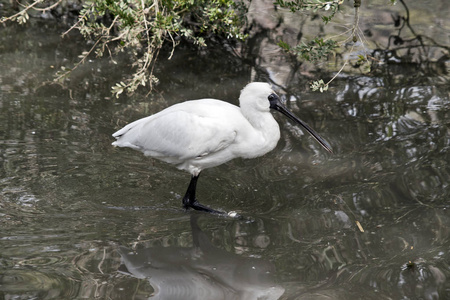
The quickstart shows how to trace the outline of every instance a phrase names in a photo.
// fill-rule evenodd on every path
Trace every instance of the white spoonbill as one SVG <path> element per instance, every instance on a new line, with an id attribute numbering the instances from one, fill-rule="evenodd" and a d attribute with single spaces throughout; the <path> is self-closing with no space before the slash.
<path id="1" fill-rule="evenodd" d="M 247 158 L 253 158 L 261 156 L 274 149 L 280 137 L 280 130 L 278 124 L 272 115 L 270 109 L 277 110 L 306 129 L 328 152 L 332 152 L 330 145 L 311 128 L 288 110 L 281 102 L 277 94 L 273 91 L 268 83 L 255 82 L 247 85 L 241 92 L 239 99 L 240 107 L 219 100 L 211 99 L 192 100 L 173 105 L 153 115 L 134 121 L 112 135 L 117 139 L 112 145 L 122 147 L 127 147 L 141 151 L 146 155 L 174 165 L 179 169 L 189 172 L 192 176 L 188 189 L 182 200 L 185 209 L 192 209 L 220 214 L 224 213 L 199 204 L 195 195 L 197 182 L 200 172 L 205 169 L 217 166 L 238 157 Z"/>

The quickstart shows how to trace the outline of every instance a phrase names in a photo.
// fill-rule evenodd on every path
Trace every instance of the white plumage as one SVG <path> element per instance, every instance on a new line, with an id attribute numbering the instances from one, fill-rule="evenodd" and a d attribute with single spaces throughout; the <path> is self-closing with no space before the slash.
<path id="1" fill-rule="evenodd" d="M 113 146 L 128 147 L 143 152 L 146 156 L 150 156 L 174 165 L 192 174 L 191 183 L 183 200 L 184 207 L 219 213 L 198 203 L 195 198 L 195 189 L 198 176 L 203 169 L 214 167 L 237 157 L 252 158 L 260 156 L 274 149 L 280 137 L 279 126 L 270 112 L 271 108 L 281 112 L 307 129 L 324 148 L 331 152 L 331 147 L 306 124 L 289 112 L 281 103 L 269 84 L 255 82 L 247 85 L 242 91 L 239 99 L 240 107 L 216 99 L 205 99 L 188 101 L 173 105 L 156 114 L 134 121 L 113 134 L 116 139 Z"/>

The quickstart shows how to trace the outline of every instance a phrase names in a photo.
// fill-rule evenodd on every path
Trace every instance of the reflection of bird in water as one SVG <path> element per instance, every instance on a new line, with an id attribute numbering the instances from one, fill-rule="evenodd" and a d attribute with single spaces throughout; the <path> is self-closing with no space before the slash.
<path id="1" fill-rule="evenodd" d="M 288 110 L 281 102 L 269 84 L 255 82 L 247 85 L 242 91 L 240 97 L 240 107 L 216 99 L 204 99 L 184 102 L 169 107 L 158 113 L 131 123 L 112 135 L 117 139 L 112 145 L 123 147 L 129 147 L 143 152 L 144 154 L 175 165 L 180 169 L 190 172 L 192 176 L 188 189 L 183 199 L 183 205 L 186 209 L 191 208 L 198 210 L 221 214 L 224 212 L 217 211 L 198 203 L 195 195 L 197 182 L 200 172 L 204 169 L 217 166 L 237 157 L 246 158 L 254 158 L 265 154 L 274 149 L 280 137 L 279 127 L 271 113 L 271 109 L 279 111 L 295 122 L 302 126 L 328 151 L 332 151 L 328 143 L 306 124 Z"/>
<path id="2" fill-rule="evenodd" d="M 142 279 L 148 279 L 155 291 L 152 299 L 170 300 L 209 299 L 219 300 L 223 299 L 250 300 L 259 299 L 274 300 L 280 298 L 285 289 L 275 284 L 273 277 L 274 267 L 271 263 L 259 259 L 242 257 L 215 247 L 211 243 L 205 233 L 202 232 L 197 223 L 197 216 L 191 216 L 191 226 L 194 244 L 193 248 L 179 247 L 156 247 L 140 249 L 136 251 L 121 247 L 119 251 L 122 258 L 122 264 L 119 270 L 124 273 Z"/>

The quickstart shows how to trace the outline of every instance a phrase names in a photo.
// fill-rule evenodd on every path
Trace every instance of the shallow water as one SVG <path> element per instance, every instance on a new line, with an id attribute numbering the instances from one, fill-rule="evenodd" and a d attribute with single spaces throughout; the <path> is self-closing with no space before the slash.
<path id="1" fill-rule="evenodd" d="M 327 94 L 296 91 L 287 105 L 332 144 L 335 154 L 330 156 L 317 143 L 278 114 L 282 137 L 276 149 L 263 157 L 251 160 L 236 160 L 204 172 L 198 186 L 198 196 L 201 202 L 214 208 L 237 211 L 246 218 L 241 220 L 181 210 L 181 199 L 189 181 L 189 175 L 128 149 L 113 149 L 111 133 L 127 123 L 183 100 L 210 96 L 237 104 L 238 91 L 251 79 L 252 69 L 229 57 L 223 65 L 224 53 L 201 53 L 181 48 L 171 60 L 159 65 L 161 83 L 154 94 L 112 98 L 109 87 L 120 78 L 121 68 L 127 68 L 126 61 L 116 67 L 105 60 L 88 63 L 75 73 L 67 89 L 54 85 L 43 85 L 64 60 L 75 61 L 78 51 L 58 38 L 58 33 L 46 27 L 2 29 L 0 112 L 0 225 L 0 296 L 5 299 L 62 299 L 85 298 L 116 299 L 291 299 L 450 299 L 449 129 L 450 107 L 448 76 L 433 76 L 407 80 L 410 69 L 401 69 L 384 76 L 341 77 Z"/>

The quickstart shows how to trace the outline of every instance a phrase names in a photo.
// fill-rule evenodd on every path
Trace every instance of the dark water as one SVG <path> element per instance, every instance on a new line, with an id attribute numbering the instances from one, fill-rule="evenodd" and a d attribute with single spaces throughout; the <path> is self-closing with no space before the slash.
<path id="1" fill-rule="evenodd" d="M 414 78 L 407 67 L 376 76 L 341 77 L 325 94 L 307 93 L 306 81 L 294 87 L 289 107 L 332 143 L 335 153 L 331 157 L 314 141 L 279 115 L 282 137 L 276 149 L 263 157 L 251 160 L 237 160 L 203 172 L 197 192 L 201 202 L 215 208 L 237 211 L 248 219 L 241 220 L 183 211 L 180 202 L 189 181 L 189 175 L 128 149 L 114 149 L 111 145 L 113 132 L 128 122 L 155 112 L 182 100 L 213 96 L 236 103 L 241 88 L 251 80 L 252 69 L 223 53 L 202 53 L 181 48 L 171 61 L 162 60 L 158 70 L 161 83 L 153 95 L 111 97 L 110 87 L 128 67 L 125 61 L 114 66 L 107 59 L 89 62 L 76 71 L 67 88 L 43 84 L 64 61 L 75 61 L 80 51 L 73 46 L 78 40 L 61 41 L 51 24 L 35 27 L 9 27 L 1 30 L 0 89 L 0 299 L 147 299 L 258 299 L 450 299 L 450 187 L 450 119 L 449 78 L 443 75 Z"/>

